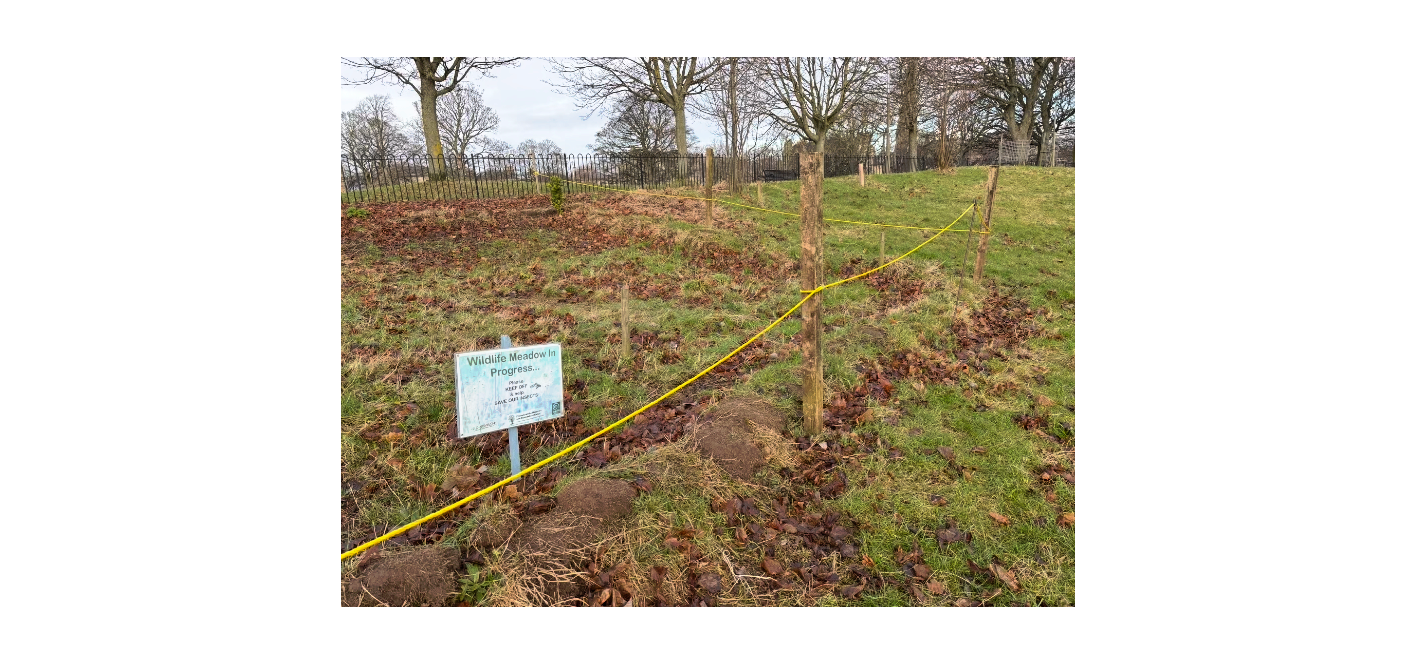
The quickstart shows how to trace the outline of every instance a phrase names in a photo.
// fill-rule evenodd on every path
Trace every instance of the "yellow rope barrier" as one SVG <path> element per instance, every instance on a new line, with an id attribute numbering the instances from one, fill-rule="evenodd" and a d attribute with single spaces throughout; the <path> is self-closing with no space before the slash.
<path id="1" fill-rule="evenodd" d="M 388 540 L 421 524 L 437 518 L 516 480 L 560 458 L 629 420 L 662 401 L 708 373 L 744 349 L 783 321 L 816 294 L 824 290 L 858 279 L 903 259 L 931 242 L 950 229 L 972 208 L 972 204 L 944 229 L 930 229 L 938 232 L 913 249 L 897 258 L 869 271 L 808 291 L 802 290 L 806 295 L 793 307 L 747 341 L 710 366 L 661 396 L 615 422 L 550 457 L 524 469 L 520 473 L 513 475 L 431 514 L 392 531 L 341 554 L 340 560 L 347 559 L 369 548 Z"/>
<path id="2" fill-rule="evenodd" d="M 640 190 L 626 190 L 585 183 L 566 179 L 566 183 L 587 187 L 628 194 L 709 201 L 775 214 L 794 217 L 800 217 L 799 213 L 790 213 L 742 204 L 722 199 L 710 199 L 692 196 L 669 194 L 661 194 Z M 930 227 L 921 227 L 863 222 L 823 217 L 823 221 L 829 221 L 894 228 L 936 231 L 941 229 Z M 533 173 L 537 178 L 545 176 L 532 168 Z M 975 234 L 988 234 L 992 232 L 974 231 Z M 963 229 L 949 231 L 952 232 L 970 232 Z"/>

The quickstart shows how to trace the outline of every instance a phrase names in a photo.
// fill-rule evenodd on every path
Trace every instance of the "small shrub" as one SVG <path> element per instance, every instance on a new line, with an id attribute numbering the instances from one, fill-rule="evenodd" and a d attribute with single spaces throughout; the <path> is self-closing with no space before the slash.
<path id="1" fill-rule="evenodd" d="M 484 574 L 481 567 L 468 563 L 466 566 L 468 575 L 460 579 L 460 590 L 456 599 L 474 606 L 480 605 L 494 585 L 496 580 L 495 574 Z"/>
<path id="2" fill-rule="evenodd" d="M 555 210 L 558 214 L 562 212 L 564 203 L 562 180 L 559 176 L 553 176 L 550 181 L 549 188 L 551 200 Z"/>
<path id="3" fill-rule="evenodd" d="M 345 213 L 347 217 L 358 219 L 370 216 L 370 212 L 364 209 L 355 207 L 348 210 Z"/>

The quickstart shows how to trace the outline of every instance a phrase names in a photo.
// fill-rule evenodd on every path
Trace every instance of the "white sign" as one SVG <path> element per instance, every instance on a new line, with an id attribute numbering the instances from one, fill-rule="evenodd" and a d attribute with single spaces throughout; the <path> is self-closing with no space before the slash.
<path id="1" fill-rule="evenodd" d="M 493 349 L 456 354 L 455 359 L 455 374 L 459 437 L 466 437 L 555 418 L 563 416 L 563 383 L 560 345 L 553 343 L 533 346 Z"/>

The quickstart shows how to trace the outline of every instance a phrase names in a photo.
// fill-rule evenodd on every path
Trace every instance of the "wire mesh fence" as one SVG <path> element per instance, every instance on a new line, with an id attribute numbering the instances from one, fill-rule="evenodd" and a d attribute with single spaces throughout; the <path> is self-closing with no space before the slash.
<path id="1" fill-rule="evenodd" d="M 649 155 L 558 154 L 512 155 L 484 154 L 435 158 L 424 155 L 388 157 L 341 156 L 341 192 L 343 202 L 509 198 L 542 194 L 550 176 L 558 176 L 565 180 L 565 193 L 597 191 L 576 182 L 625 190 L 646 190 L 691 187 L 701 189 L 704 184 L 708 155 L 653 154 Z M 734 157 L 715 155 L 713 161 L 714 179 L 719 182 L 785 181 L 799 179 L 799 155 Z M 939 166 L 936 153 L 913 157 L 893 155 L 824 155 L 823 166 L 826 177 L 856 176 L 862 166 L 867 174 L 900 173 L 930 170 Z M 982 158 L 978 153 L 966 151 L 958 157 L 956 165 Z M 996 151 L 980 163 L 998 163 Z"/>

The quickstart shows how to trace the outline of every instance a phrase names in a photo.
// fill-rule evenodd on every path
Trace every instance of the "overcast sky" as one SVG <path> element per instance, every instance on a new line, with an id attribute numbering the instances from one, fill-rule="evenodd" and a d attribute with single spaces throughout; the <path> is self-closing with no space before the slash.
<path id="1" fill-rule="evenodd" d="M 525 140 L 552 139 L 565 153 L 587 153 L 596 133 L 607 120 L 597 114 L 584 121 L 580 118 L 588 111 L 577 111 L 571 98 L 559 92 L 545 81 L 559 81 L 548 68 L 550 64 L 540 57 L 520 62 L 517 67 L 498 67 L 492 71 L 493 78 L 474 73 L 464 80 L 475 85 L 483 91 L 484 102 L 498 114 L 500 121 L 499 128 L 491 134 L 514 147 Z M 418 98 L 411 89 L 400 84 L 378 83 L 363 85 L 346 85 L 340 80 L 341 111 L 348 111 L 369 95 L 388 94 L 400 119 L 411 120 L 414 114 L 413 104 Z M 715 134 L 711 124 L 695 118 L 690 114 L 687 121 L 701 143 L 711 141 Z M 341 64 L 342 77 L 353 80 L 362 79 L 362 71 Z"/>

